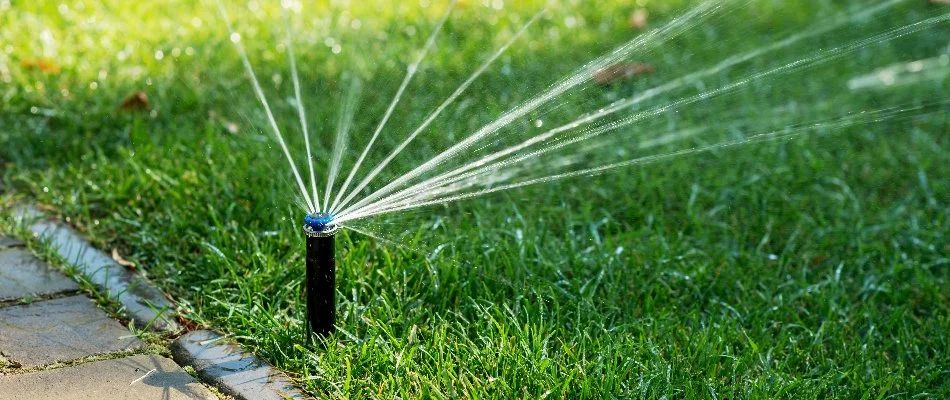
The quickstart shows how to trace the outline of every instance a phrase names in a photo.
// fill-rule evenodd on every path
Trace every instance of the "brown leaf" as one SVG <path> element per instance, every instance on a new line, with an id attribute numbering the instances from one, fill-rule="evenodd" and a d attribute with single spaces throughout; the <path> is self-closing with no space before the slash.
<path id="1" fill-rule="evenodd" d="M 638 8 L 631 14 L 628 20 L 629 26 L 634 29 L 641 30 L 646 27 L 649 14 L 645 8 Z"/>
<path id="2" fill-rule="evenodd" d="M 193 331 L 201 328 L 198 324 L 193 321 L 190 320 L 185 318 L 180 315 L 176 315 L 177 319 L 180 325 L 184 327 L 186 331 Z"/>
<path id="3" fill-rule="evenodd" d="M 148 97 L 145 93 L 140 91 L 136 91 L 124 99 L 120 106 L 121 110 L 132 111 L 146 111 L 150 109 L 150 103 Z"/>
<path id="4" fill-rule="evenodd" d="M 21 61 L 22 68 L 29 70 L 37 70 L 44 73 L 49 74 L 55 74 L 60 72 L 60 66 L 52 61 L 47 59 L 30 59 Z"/>
<path id="5" fill-rule="evenodd" d="M 113 260 L 120 265 L 127 268 L 134 269 L 136 268 L 136 264 L 121 257 L 116 248 L 113 248 L 111 255 Z"/>
<path id="6" fill-rule="evenodd" d="M 603 68 L 595 72 L 593 78 L 595 83 L 603 85 L 612 83 L 623 80 L 629 80 L 638 75 L 648 74 L 654 72 L 655 68 L 651 64 L 637 63 L 617 63 Z"/>

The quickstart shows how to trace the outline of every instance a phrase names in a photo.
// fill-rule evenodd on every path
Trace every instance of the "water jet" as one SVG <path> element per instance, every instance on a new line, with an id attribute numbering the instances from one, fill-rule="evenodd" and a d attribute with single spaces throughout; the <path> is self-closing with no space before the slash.
<path id="1" fill-rule="evenodd" d="M 875 4 L 822 20 L 800 31 L 778 33 L 772 41 L 723 57 L 716 53 L 712 63 L 695 67 L 690 63 L 666 63 L 668 78 L 623 97 L 617 92 L 581 96 L 596 79 L 597 72 L 630 60 L 633 56 L 662 58 L 665 49 L 701 32 L 701 28 L 744 8 L 748 1 L 704 0 L 661 26 L 636 35 L 614 49 L 582 65 L 542 90 L 459 136 L 437 136 L 435 152 L 413 161 L 409 146 L 426 134 L 437 135 L 443 130 L 433 125 L 494 62 L 546 11 L 540 11 L 506 39 L 465 80 L 415 126 L 409 126 L 403 139 L 382 154 L 377 154 L 387 124 L 454 7 L 453 0 L 409 65 L 397 90 L 363 146 L 352 154 L 352 164 L 344 157 L 357 103 L 354 88 L 345 96 L 333 148 L 326 158 L 326 192 L 318 194 L 316 172 L 321 167 L 310 147 L 310 135 L 294 53 L 290 19 L 285 10 L 285 42 L 310 182 L 298 167 L 238 35 L 232 27 L 222 4 L 218 5 L 273 136 L 284 155 L 303 201 L 306 243 L 307 339 L 332 335 L 335 321 L 335 231 L 342 227 L 374 238 L 377 232 L 361 229 L 357 223 L 414 209 L 468 200 L 498 192 L 574 178 L 581 178 L 688 155 L 876 123 L 940 113 L 947 100 L 884 107 L 871 109 L 856 95 L 851 107 L 820 107 L 813 102 L 830 98 L 825 91 L 835 83 L 812 81 L 812 85 L 798 85 L 795 80 L 808 79 L 818 67 L 830 68 L 828 77 L 841 77 L 834 62 L 852 57 L 851 63 L 861 66 L 862 54 L 874 46 L 925 32 L 950 22 L 950 14 L 939 14 L 855 37 L 846 33 L 850 25 L 877 15 L 908 0 L 882 0 Z M 900 64 L 877 71 L 870 80 L 853 78 L 846 86 L 852 90 L 874 86 L 897 70 L 915 73 L 928 70 L 929 63 L 938 64 L 945 57 Z M 746 104 L 745 94 L 767 92 L 774 101 L 772 112 L 763 112 L 761 105 Z M 552 113 L 575 100 L 581 111 L 560 116 Z M 814 46 L 815 42 L 832 35 L 842 37 L 840 44 Z M 547 123 L 525 128 L 534 115 L 551 115 Z M 936 68 L 926 79 L 945 76 L 945 68 Z M 704 122 L 714 117 L 725 122 L 715 128 Z M 831 116 L 821 114 L 825 109 L 840 110 Z M 396 161 L 401 155 L 409 164 L 400 166 Z M 795 123 L 798 115 L 807 118 L 807 123 Z M 722 81 L 717 78 L 727 73 L 733 77 Z"/>
<path id="2" fill-rule="evenodd" d="M 309 343 L 313 333 L 321 337 L 327 337 L 334 331 L 335 315 L 335 236 L 338 226 L 334 221 L 334 215 L 327 213 L 315 213 L 305 215 L 303 228 L 306 238 L 306 262 L 307 338 Z"/>

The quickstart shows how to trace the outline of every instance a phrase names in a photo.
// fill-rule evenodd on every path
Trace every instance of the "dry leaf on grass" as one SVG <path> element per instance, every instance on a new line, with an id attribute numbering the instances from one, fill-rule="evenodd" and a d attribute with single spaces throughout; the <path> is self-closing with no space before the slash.
<path id="1" fill-rule="evenodd" d="M 198 324 L 181 316 L 182 315 L 176 315 L 177 319 L 180 325 L 186 328 L 187 331 L 191 331 L 196 330 L 202 328 Z M 183 313 L 183 311 L 179 309 L 179 314 Z"/>
<path id="2" fill-rule="evenodd" d="M 60 66 L 52 61 L 47 59 L 30 59 L 21 61 L 21 67 L 27 70 L 37 70 L 44 73 L 49 74 L 55 74 L 60 72 Z"/>
<path id="3" fill-rule="evenodd" d="M 117 248 L 113 248 L 111 255 L 113 260 L 120 265 L 127 268 L 134 269 L 136 268 L 136 264 L 123 258 L 118 252 Z"/>
<path id="4" fill-rule="evenodd" d="M 655 68 L 651 64 L 637 63 L 618 63 L 603 68 L 595 72 L 593 78 L 595 83 L 603 85 L 612 83 L 624 80 L 628 80 L 636 76 L 654 72 Z"/>
<path id="5" fill-rule="evenodd" d="M 150 109 L 150 103 L 147 95 L 144 92 L 138 91 L 133 93 L 124 99 L 120 105 L 120 109 L 128 111 L 146 111 Z"/>

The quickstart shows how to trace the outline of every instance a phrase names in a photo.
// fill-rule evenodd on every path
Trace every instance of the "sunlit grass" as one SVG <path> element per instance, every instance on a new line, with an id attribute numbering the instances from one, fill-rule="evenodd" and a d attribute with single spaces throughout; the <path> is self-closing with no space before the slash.
<path id="1" fill-rule="evenodd" d="M 420 245 L 411 251 L 346 231 L 338 237 L 340 330 L 324 351 L 305 347 L 300 290 L 303 274 L 301 216 L 287 169 L 265 126 L 214 2 L 0 2 L 0 176 L 3 190 L 49 206 L 105 249 L 118 248 L 176 300 L 185 319 L 228 333 L 292 375 L 308 392 L 327 397 L 669 397 L 884 397 L 891 395 L 946 398 L 948 309 L 947 268 L 950 185 L 947 112 L 915 120 L 889 121 L 805 139 L 712 153 L 410 213 L 395 222 L 419 229 Z M 346 73 L 366 81 L 354 132 L 371 131 L 444 3 L 336 2 L 308 4 L 291 20 L 321 161 L 328 152 Z M 605 1 L 562 4 L 506 55 L 433 130 L 447 134 L 427 138 L 404 163 L 417 162 L 594 57 L 638 34 L 627 23 L 635 2 Z M 393 134 L 409 131 L 544 2 L 462 2 L 391 125 Z M 773 36 L 807 25 L 811 18 L 845 10 L 845 3 L 759 1 L 738 14 L 647 56 L 659 73 L 639 81 L 584 93 L 595 99 L 672 78 L 703 62 L 771 42 Z M 243 2 L 227 5 L 286 129 L 296 125 L 278 2 L 259 1 L 255 12 Z M 947 52 L 947 26 L 895 46 L 876 46 L 820 72 L 836 79 Z M 799 107 L 841 109 L 946 97 L 947 81 L 937 81 L 849 98 L 829 85 L 825 101 Z M 735 104 L 715 103 L 693 116 L 697 125 L 741 115 L 754 116 L 779 93 L 765 83 L 738 94 Z M 925 2 L 912 2 L 881 20 L 892 24 L 945 11 Z M 684 10 L 680 2 L 646 2 L 651 27 Z M 118 105 L 137 90 L 150 98 L 146 111 L 123 111 Z M 865 23 L 849 34 L 860 37 L 882 27 Z M 566 104 L 560 111 L 572 116 L 587 109 Z M 748 70 L 717 77 L 727 82 Z"/>

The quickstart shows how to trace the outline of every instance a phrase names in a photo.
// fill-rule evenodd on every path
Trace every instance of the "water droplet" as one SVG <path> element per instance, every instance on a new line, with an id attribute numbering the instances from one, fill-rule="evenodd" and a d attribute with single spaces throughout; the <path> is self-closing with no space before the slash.
<path id="1" fill-rule="evenodd" d="M 157 50 L 154 55 L 155 59 L 158 60 L 162 60 L 164 57 L 164 52 L 161 50 Z"/>
<path id="2" fill-rule="evenodd" d="M 894 71 L 890 70 L 886 70 L 879 73 L 879 78 L 884 85 L 889 86 L 895 83 L 896 79 Z"/>
<path id="3" fill-rule="evenodd" d="M 543 121 L 539 119 L 534 121 L 534 126 L 537 128 L 539 128 L 543 126 Z"/>
<path id="4" fill-rule="evenodd" d="M 565 18 L 565 23 L 566 27 L 571 28 L 573 28 L 577 26 L 577 19 L 573 16 L 569 16 Z"/>
<path id="5" fill-rule="evenodd" d="M 51 46 L 55 44 L 55 40 L 51 31 L 49 30 L 43 30 L 40 34 L 40 38 L 45 45 Z"/>
<path id="6" fill-rule="evenodd" d="M 241 35 L 236 32 L 233 32 L 230 36 L 230 40 L 234 43 L 239 43 L 241 39 Z"/>

